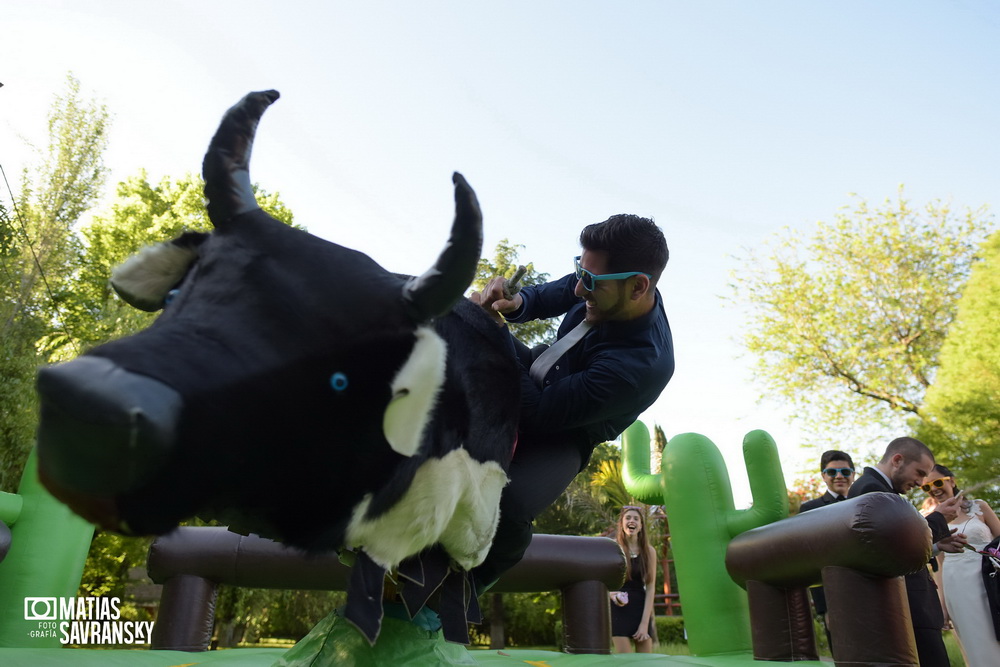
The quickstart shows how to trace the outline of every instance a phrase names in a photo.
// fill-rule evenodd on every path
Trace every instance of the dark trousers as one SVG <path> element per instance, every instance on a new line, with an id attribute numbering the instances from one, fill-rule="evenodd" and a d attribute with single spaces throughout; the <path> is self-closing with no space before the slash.
<path id="1" fill-rule="evenodd" d="M 940 629 L 936 630 L 921 628 L 914 628 L 914 632 L 920 667 L 949 667 L 950 662 Z"/>
<path id="2" fill-rule="evenodd" d="M 833 649 L 832 635 L 827 624 L 827 605 L 825 597 L 825 592 L 822 586 L 810 587 L 809 591 L 813 600 L 815 610 L 822 622 L 830 649 Z"/>
<path id="3" fill-rule="evenodd" d="M 948 667 L 950 663 L 943 640 L 942 633 L 944 618 L 935 583 L 929 573 L 925 570 L 905 576 L 907 594 L 920 666 L 925 667 Z"/>
<path id="4" fill-rule="evenodd" d="M 558 498 L 582 468 L 584 462 L 579 446 L 557 435 L 520 436 L 508 473 L 510 481 L 503 491 L 500 502 L 500 516 L 497 532 L 490 550 L 483 564 L 473 570 L 478 592 L 498 579 L 500 575 L 518 563 L 530 543 L 534 518 Z"/>

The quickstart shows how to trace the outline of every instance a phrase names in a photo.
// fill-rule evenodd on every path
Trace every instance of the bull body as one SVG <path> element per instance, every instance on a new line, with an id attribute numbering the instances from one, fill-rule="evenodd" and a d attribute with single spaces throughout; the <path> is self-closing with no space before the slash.
<path id="1" fill-rule="evenodd" d="M 131 534 L 163 534 L 191 516 L 217 519 L 242 532 L 254 532 L 311 551 L 356 547 L 367 564 L 367 591 L 382 572 L 419 553 L 439 553 L 465 571 L 482 561 L 495 533 L 498 501 L 515 436 L 519 378 L 507 334 L 461 295 L 470 282 L 481 251 L 481 217 L 475 195 L 461 176 L 455 173 L 456 215 L 449 243 L 434 267 L 418 278 L 395 275 L 361 253 L 286 226 L 259 209 L 250 190 L 248 162 L 258 119 L 278 93 L 252 93 L 227 112 L 206 156 L 204 169 L 212 234 L 188 234 L 145 253 L 115 273 L 112 284 L 127 301 L 143 308 L 165 310 L 146 331 L 97 347 L 75 361 L 39 370 L 41 412 L 38 443 L 41 477 L 52 492 L 88 520 Z"/>

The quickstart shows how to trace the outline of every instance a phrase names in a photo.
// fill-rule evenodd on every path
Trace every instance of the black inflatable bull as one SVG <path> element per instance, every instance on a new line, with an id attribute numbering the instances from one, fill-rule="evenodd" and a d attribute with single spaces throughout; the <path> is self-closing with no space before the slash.
<path id="1" fill-rule="evenodd" d="M 460 174 L 454 174 L 456 215 L 447 247 L 430 270 L 416 278 L 392 274 L 363 254 L 281 224 L 259 208 L 251 191 L 248 164 L 257 123 L 278 92 L 251 93 L 225 114 L 203 164 L 212 234 L 189 234 L 147 250 L 117 269 L 111 281 L 123 299 L 139 308 L 164 311 L 147 330 L 98 347 L 73 361 L 39 370 L 37 386 L 42 406 L 38 440 L 40 475 L 48 488 L 81 515 L 103 527 L 131 534 L 163 534 L 191 516 L 217 519 L 242 532 L 253 532 L 311 551 L 353 547 L 358 553 L 349 612 L 371 639 L 378 633 L 383 570 L 397 566 L 421 585 L 403 587 L 408 607 L 419 607 L 452 570 L 468 570 L 483 559 L 495 532 L 498 502 L 515 437 L 519 382 L 509 339 L 480 309 L 460 297 L 474 275 L 482 244 L 482 220 L 475 194 Z M 464 577 L 450 589 L 452 599 L 468 598 Z M 464 616 L 451 625 L 464 634 Z"/>

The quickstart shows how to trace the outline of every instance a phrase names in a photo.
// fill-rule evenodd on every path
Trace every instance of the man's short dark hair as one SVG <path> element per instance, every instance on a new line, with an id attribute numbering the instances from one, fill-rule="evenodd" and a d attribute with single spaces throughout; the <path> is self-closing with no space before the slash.
<path id="1" fill-rule="evenodd" d="M 898 453 L 903 455 L 904 461 L 909 462 L 918 460 L 924 456 L 929 456 L 932 462 L 934 461 L 934 456 L 930 449 L 922 442 L 912 437 L 902 437 L 895 439 L 889 443 L 883 456 L 879 463 L 887 463 L 894 455 Z"/>
<path id="2" fill-rule="evenodd" d="M 669 258 L 669 252 L 663 233 L 651 219 L 629 214 L 619 214 L 610 217 L 606 221 L 589 225 L 584 228 L 580 236 L 580 244 L 585 250 L 607 252 L 608 273 L 617 273 L 637 271 L 649 274 L 654 284 L 657 282 Z"/>
<path id="3" fill-rule="evenodd" d="M 848 461 L 847 462 L 851 468 L 855 467 L 852 459 L 850 455 L 840 450 L 828 450 L 821 455 L 820 469 L 821 471 L 827 467 L 831 461 L 838 460 Z"/>

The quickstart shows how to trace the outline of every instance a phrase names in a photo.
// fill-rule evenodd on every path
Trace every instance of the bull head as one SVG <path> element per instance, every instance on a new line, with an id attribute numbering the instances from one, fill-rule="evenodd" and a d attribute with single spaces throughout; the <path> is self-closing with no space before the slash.
<path id="1" fill-rule="evenodd" d="M 473 278 L 482 245 L 482 218 L 475 195 L 460 173 L 453 176 L 456 212 L 449 243 L 432 268 L 417 278 L 388 272 L 365 255 L 282 224 L 260 209 L 250 188 L 249 161 L 257 123 L 278 92 L 251 93 L 227 112 L 206 153 L 203 168 L 212 234 L 189 234 L 147 250 L 115 271 L 112 284 L 126 301 L 145 310 L 164 310 L 150 327 L 132 336 L 101 345 L 72 361 L 39 370 L 37 384 L 41 407 L 38 445 L 40 473 L 47 488 L 82 516 L 104 527 L 132 534 L 162 533 L 195 514 L 311 549 L 335 548 L 366 532 L 358 526 L 385 516 L 404 498 L 414 480 L 474 441 L 463 458 L 478 465 L 468 481 L 483 495 L 480 519 L 495 526 L 495 506 L 514 435 L 517 377 L 496 326 L 460 296 Z M 386 566 L 442 537 L 442 527 L 382 555 L 377 560 Z M 469 387 L 470 381 L 507 394 L 495 407 Z M 483 536 L 457 548 L 472 551 L 470 566 L 484 554 Z"/>

